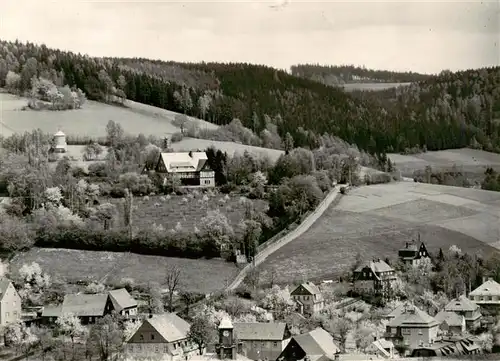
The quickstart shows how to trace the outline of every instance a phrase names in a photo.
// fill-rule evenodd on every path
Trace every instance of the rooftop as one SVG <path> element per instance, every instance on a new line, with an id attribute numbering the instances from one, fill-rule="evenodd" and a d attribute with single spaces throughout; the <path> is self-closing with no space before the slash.
<path id="1" fill-rule="evenodd" d="M 439 322 L 440 323 L 447 322 L 445 323 L 449 326 L 460 326 L 464 325 L 465 320 L 463 316 L 457 314 L 457 313 L 450 311 L 442 311 L 440 312 L 434 316 L 435 320 Z"/>
<path id="2" fill-rule="evenodd" d="M 394 269 L 384 261 L 379 259 L 375 259 L 357 268 L 355 272 L 360 272 L 366 267 L 368 267 L 376 274 L 384 272 L 390 272 L 394 271 Z"/>
<path id="3" fill-rule="evenodd" d="M 452 300 L 446 305 L 444 309 L 447 311 L 452 311 L 456 312 L 465 311 L 473 311 L 478 310 L 479 306 L 470 300 L 464 295 L 462 295 Z"/>
<path id="4" fill-rule="evenodd" d="M 400 314 L 391 320 L 388 324 L 388 326 L 393 327 L 413 327 L 420 326 L 424 325 L 430 327 L 439 324 L 436 320 L 425 312 L 426 311 L 421 310 L 413 304 L 405 303 L 400 310 Z"/>
<path id="5" fill-rule="evenodd" d="M 161 158 L 168 172 L 172 173 L 189 172 L 196 172 L 201 170 L 204 166 L 208 158 L 205 152 L 179 152 L 177 153 L 161 153 Z"/>
<path id="6" fill-rule="evenodd" d="M 174 313 L 167 313 L 161 314 L 153 315 L 143 321 L 143 325 L 146 321 L 152 327 L 169 343 L 184 339 L 186 339 L 189 332 L 190 326 L 188 322 L 178 316 Z"/>
<path id="7" fill-rule="evenodd" d="M 108 292 L 109 295 L 114 308 L 118 312 L 119 312 L 126 308 L 137 307 L 137 302 L 128 292 L 124 287 L 120 289 L 116 289 Z"/>
<path id="8" fill-rule="evenodd" d="M 335 344 L 333 338 L 327 331 L 320 327 L 307 333 L 295 336 L 292 338 L 295 340 L 308 356 L 318 355 L 332 357 L 340 350 Z"/>
<path id="9" fill-rule="evenodd" d="M 85 316 L 103 316 L 108 296 L 107 294 L 69 294 L 65 295 L 63 303 L 61 312 L 62 314 L 71 313 L 75 315 L 80 317 Z"/>
<path id="10" fill-rule="evenodd" d="M 286 323 L 276 323 L 272 322 L 266 323 L 259 323 L 234 323 L 234 329 L 238 339 L 243 340 L 265 340 L 280 341 L 285 339 Z"/>
<path id="11" fill-rule="evenodd" d="M 480 286 L 468 294 L 471 296 L 479 296 L 500 295 L 500 285 L 496 281 L 491 278 L 490 278 Z"/>

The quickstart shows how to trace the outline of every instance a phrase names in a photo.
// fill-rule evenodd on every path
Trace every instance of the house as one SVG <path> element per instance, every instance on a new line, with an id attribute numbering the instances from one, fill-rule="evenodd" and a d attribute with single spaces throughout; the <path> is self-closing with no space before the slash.
<path id="1" fill-rule="evenodd" d="M 379 259 L 375 259 L 366 264 L 361 266 L 354 271 L 353 286 L 355 292 L 383 294 L 387 293 L 393 286 L 397 278 L 395 270 L 385 262 Z"/>
<path id="2" fill-rule="evenodd" d="M 21 299 L 17 291 L 12 283 L 9 279 L 5 278 L 0 278 L 0 326 L 4 326 L 13 323 L 15 323 L 21 320 Z"/>
<path id="3" fill-rule="evenodd" d="M 382 338 L 380 339 L 375 340 L 367 347 L 368 348 L 364 351 L 369 354 L 376 355 L 377 357 L 386 358 L 394 358 L 395 351 L 394 350 L 394 345 L 392 342 Z"/>
<path id="4" fill-rule="evenodd" d="M 126 342 L 125 351 L 125 359 L 130 360 L 134 360 L 142 358 L 153 358 L 157 360 L 169 361 L 182 360 L 199 353 L 198 347 L 188 340 L 188 336 L 190 324 L 178 316 L 174 313 L 165 313 L 167 314 L 149 315 Z"/>
<path id="5" fill-rule="evenodd" d="M 431 257 L 425 246 L 425 244 L 421 241 L 419 248 L 414 240 L 411 242 L 406 242 L 405 248 L 399 250 L 398 255 L 399 259 L 405 264 L 412 265 L 418 265 L 421 261 L 421 260 L 426 258 L 430 260 Z"/>
<path id="6" fill-rule="evenodd" d="M 109 297 L 113 306 L 113 310 L 117 312 L 122 316 L 137 315 L 137 309 L 138 305 L 136 300 L 131 296 L 125 288 L 113 290 L 108 292 Z"/>
<path id="7" fill-rule="evenodd" d="M 61 309 L 61 315 L 69 313 L 79 317 L 83 325 L 95 323 L 98 319 L 103 317 L 113 311 L 113 305 L 107 294 L 69 294 L 64 297 Z"/>
<path id="8" fill-rule="evenodd" d="M 104 294 L 71 294 L 65 295 L 62 305 L 51 305 L 43 307 L 40 320 L 42 324 L 52 324 L 57 318 L 63 314 L 71 313 L 79 317 L 83 324 L 91 324 L 96 322 L 100 318 L 113 312 L 117 312 L 124 317 L 137 315 L 137 303 L 130 295 L 126 289 L 116 289 Z"/>
<path id="9" fill-rule="evenodd" d="M 314 283 L 310 282 L 306 282 L 301 284 L 291 292 L 291 296 L 293 300 L 297 303 L 300 314 L 307 314 L 309 315 L 323 310 L 325 303 L 323 296 L 320 290 Z"/>
<path id="10" fill-rule="evenodd" d="M 291 334 L 286 323 L 276 323 L 272 322 L 266 323 L 259 323 L 233 323 L 235 335 L 238 340 L 242 342 L 242 354 L 247 357 L 254 360 L 264 359 L 275 360 L 282 352 L 290 340 Z"/>
<path id="11" fill-rule="evenodd" d="M 441 340 L 432 344 L 420 346 L 414 349 L 411 355 L 413 357 L 436 357 L 449 356 L 468 355 L 481 354 L 481 348 L 473 337 L 451 337 L 449 338 L 444 338 Z"/>
<path id="12" fill-rule="evenodd" d="M 155 173 L 164 174 L 164 181 L 165 183 L 169 177 L 175 177 L 180 180 L 181 186 L 200 187 L 208 188 L 209 187 L 215 187 L 215 173 L 209 166 L 207 162 L 208 158 L 205 152 L 192 152 L 170 153 L 161 153 L 157 164 L 155 168 Z"/>
<path id="13" fill-rule="evenodd" d="M 475 303 L 470 300 L 464 295 L 462 295 L 457 298 L 452 300 L 444 307 L 444 311 L 450 312 L 454 312 L 465 317 L 466 327 L 469 330 L 476 330 L 481 324 L 481 320 L 482 316 L 480 311 L 480 307 Z"/>
<path id="14" fill-rule="evenodd" d="M 454 312 L 441 311 L 434 316 L 435 320 L 439 323 L 439 328 L 447 334 L 457 335 L 461 335 L 465 332 L 466 328 L 466 324 L 465 317 Z"/>
<path id="15" fill-rule="evenodd" d="M 385 338 L 393 342 L 396 347 L 413 349 L 419 346 L 431 344 L 436 340 L 439 327 L 439 323 L 432 317 L 417 307 L 409 303 L 406 303 L 400 314 L 387 323 Z"/>
<path id="16" fill-rule="evenodd" d="M 332 336 L 325 330 L 321 328 L 316 328 L 310 332 L 292 337 L 290 341 L 280 355 L 278 356 L 277 361 L 296 361 L 304 359 L 306 357 L 311 361 L 334 360 L 336 354 L 340 353 L 339 347 L 335 344 Z"/>
<path id="17" fill-rule="evenodd" d="M 470 300 L 481 307 L 481 309 L 490 310 L 498 310 L 500 307 L 500 285 L 494 280 L 492 278 L 488 278 L 483 284 L 471 292 L 470 291 L 469 298 Z"/>

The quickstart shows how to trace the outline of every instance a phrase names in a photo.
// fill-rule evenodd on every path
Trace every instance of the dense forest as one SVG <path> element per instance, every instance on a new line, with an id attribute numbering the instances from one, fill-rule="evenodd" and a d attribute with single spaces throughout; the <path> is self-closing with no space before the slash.
<path id="1" fill-rule="evenodd" d="M 408 72 L 397 72 L 393 71 L 368 69 L 364 67 L 359 67 L 352 65 L 340 66 L 311 64 L 299 64 L 291 67 L 291 71 L 292 75 L 316 81 L 331 86 L 339 86 L 343 84 L 368 82 L 373 83 L 403 83 L 423 81 L 429 79 L 431 75 Z"/>
<path id="2" fill-rule="evenodd" d="M 187 64 L 140 59 L 94 58 L 84 55 L 50 49 L 43 45 L 0 41 L 0 84 L 23 94 L 31 88 L 31 79 L 35 76 L 51 79 L 56 84 L 80 89 L 92 100 L 109 101 L 111 95 L 116 95 L 147 104 L 199 117 L 216 124 L 226 125 L 236 118 L 258 135 L 267 128 L 270 118 L 283 140 L 289 131 L 296 146 L 315 147 L 320 134 L 329 133 L 372 153 L 386 151 L 409 152 L 423 149 L 434 150 L 470 146 L 500 153 L 500 67 L 464 71 L 455 73 L 445 72 L 402 88 L 380 92 L 348 94 L 338 88 L 330 87 L 315 81 L 291 75 L 269 67 L 246 64 L 194 63 Z"/>

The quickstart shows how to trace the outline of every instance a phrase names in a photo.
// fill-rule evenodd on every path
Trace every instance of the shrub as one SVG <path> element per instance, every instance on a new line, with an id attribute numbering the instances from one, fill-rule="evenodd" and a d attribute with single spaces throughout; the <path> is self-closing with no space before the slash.
<path id="1" fill-rule="evenodd" d="M 344 186 L 343 185 L 340 189 L 340 193 L 342 194 L 346 194 L 347 192 L 347 188 Z"/>
<path id="2" fill-rule="evenodd" d="M 171 137 L 171 142 L 174 143 L 179 142 L 183 140 L 183 134 L 179 132 L 175 132 L 177 133 L 173 133 Z"/>

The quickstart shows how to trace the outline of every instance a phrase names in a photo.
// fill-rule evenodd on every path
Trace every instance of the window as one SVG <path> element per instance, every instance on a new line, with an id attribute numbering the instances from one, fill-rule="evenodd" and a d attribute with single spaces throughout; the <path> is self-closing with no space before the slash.
<path id="1" fill-rule="evenodd" d="M 142 333 L 140 336 L 140 340 L 143 341 L 144 341 L 144 336 Z"/>
<path id="2" fill-rule="evenodd" d="M 276 347 L 278 346 L 278 342 L 273 342 L 273 346 Z"/>
<path id="3" fill-rule="evenodd" d="M 141 344 L 137 344 L 136 347 L 136 349 L 139 353 L 142 349 Z"/>
<path id="4" fill-rule="evenodd" d="M 164 353 L 168 353 L 168 345 L 164 345 Z"/>
<path id="5" fill-rule="evenodd" d="M 401 331 L 402 335 L 411 335 L 411 330 L 407 328 L 402 328 Z"/>
<path id="6" fill-rule="evenodd" d="M 261 347 L 265 347 L 266 345 L 266 343 L 265 342 L 261 342 Z"/>
<path id="7" fill-rule="evenodd" d="M 423 332 L 420 328 L 418 331 L 418 335 L 423 335 Z"/>
<path id="8" fill-rule="evenodd" d="M 155 352 L 158 353 L 159 353 L 159 346 L 157 345 L 155 345 Z"/>

